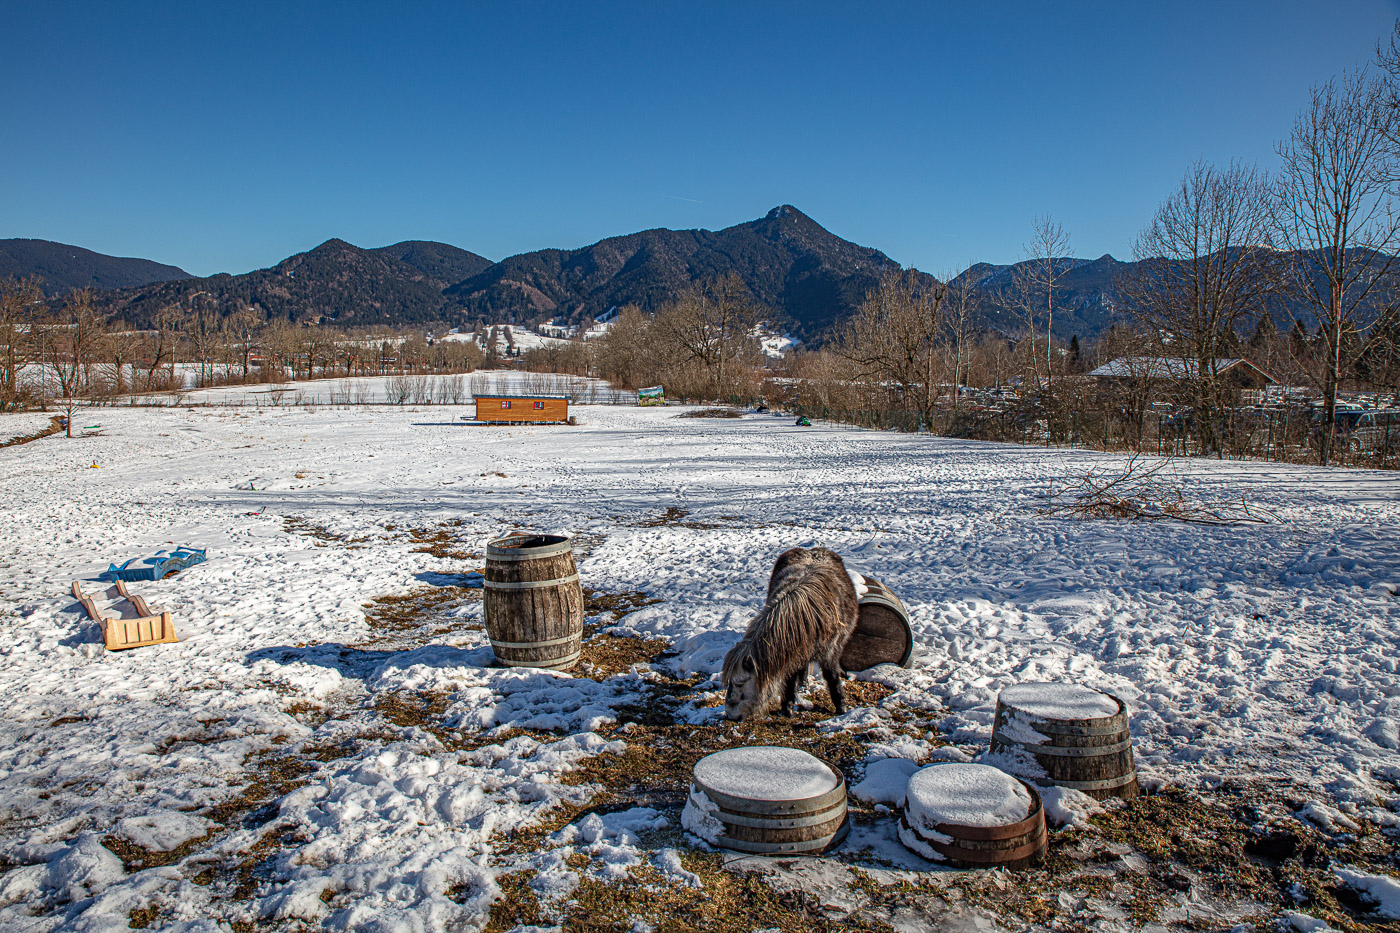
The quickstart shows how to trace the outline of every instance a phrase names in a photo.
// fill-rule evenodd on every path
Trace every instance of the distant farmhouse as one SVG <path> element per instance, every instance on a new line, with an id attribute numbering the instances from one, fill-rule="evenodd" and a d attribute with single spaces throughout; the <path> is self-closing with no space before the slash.
<path id="1" fill-rule="evenodd" d="M 1160 384 L 1177 383 L 1197 379 L 1198 361 L 1159 357 L 1120 357 L 1098 367 L 1088 374 L 1090 378 L 1096 379 L 1100 388 L 1105 390 L 1132 384 Z M 1216 376 L 1226 385 L 1240 391 L 1247 398 L 1256 397 L 1275 382 L 1273 378 L 1250 362 L 1239 358 L 1223 358 L 1216 361 Z"/>

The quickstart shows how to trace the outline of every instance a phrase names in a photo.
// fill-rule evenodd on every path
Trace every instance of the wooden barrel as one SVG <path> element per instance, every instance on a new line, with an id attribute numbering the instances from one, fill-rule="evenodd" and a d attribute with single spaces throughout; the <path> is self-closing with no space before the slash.
<path id="1" fill-rule="evenodd" d="M 497 661 L 502 665 L 568 670 L 577 662 L 581 651 L 584 600 L 570 540 L 564 536 L 519 534 L 501 538 L 488 543 L 484 579 L 484 620 Z"/>
<path id="2" fill-rule="evenodd" d="M 1078 685 L 1031 683 L 1008 688 L 999 694 L 990 751 L 1025 752 L 1032 756 L 1046 777 L 1032 776 L 1034 781 L 1075 789 L 1097 799 L 1116 797 L 1130 800 L 1139 794 L 1125 706 L 1118 697 Z"/>
<path id="3" fill-rule="evenodd" d="M 891 663 L 906 667 L 912 654 L 914 640 L 907 611 L 902 603 L 892 590 L 880 581 L 862 575 L 864 594 L 858 589 L 859 617 L 856 629 L 843 651 L 841 662 L 845 671 L 862 671 L 883 663 Z"/>
<path id="4" fill-rule="evenodd" d="M 1048 846 L 1048 838 L 1042 801 L 1036 789 L 1026 782 L 983 765 L 956 764 L 929 766 L 912 776 L 898 827 L 899 837 L 906 847 L 924 856 L 937 855 L 939 861 L 966 868 L 1018 868 L 1033 864 L 1043 856 Z M 916 782 L 938 779 L 940 769 L 950 767 L 961 769 L 984 769 L 999 781 L 1014 781 L 1028 794 L 1030 802 L 1023 817 L 998 825 L 983 825 L 927 819 L 918 815 Z"/>
<path id="5" fill-rule="evenodd" d="M 707 756 L 695 765 L 691 795 L 702 794 L 709 801 L 723 831 L 711 841 L 718 846 L 748 853 L 775 855 L 819 855 L 843 842 L 848 832 L 846 783 L 841 771 L 825 761 L 800 750 L 768 746 L 729 749 Z M 732 793 L 736 788 L 714 778 L 716 767 L 737 767 L 759 786 L 765 782 L 762 765 L 744 761 L 745 754 L 770 756 L 776 754 L 809 772 L 795 777 L 780 767 L 769 773 L 775 793 L 765 793 L 763 788 L 747 793 Z"/>

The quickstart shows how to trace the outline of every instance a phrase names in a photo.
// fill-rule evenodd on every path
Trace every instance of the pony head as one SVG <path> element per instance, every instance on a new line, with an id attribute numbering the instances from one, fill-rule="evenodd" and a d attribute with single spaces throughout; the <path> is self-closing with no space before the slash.
<path id="1" fill-rule="evenodd" d="M 762 715 L 776 703 L 776 697 L 770 696 L 771 690 L 765 688 L 769 686 L 759 677 L 757 665 L 751 649 L 752 643 L 747 638 L 741 640 L 726 654 L 722 669 L 722 681 L 726 688 L 725 707 L 725 717 L 730 720 L 738 721 Z"/>

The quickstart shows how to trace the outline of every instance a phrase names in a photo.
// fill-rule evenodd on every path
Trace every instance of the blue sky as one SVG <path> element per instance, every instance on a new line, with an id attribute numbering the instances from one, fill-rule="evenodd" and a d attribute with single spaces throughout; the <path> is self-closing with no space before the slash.
<path id="1" fill-rule="evenodd" d="M 486 4 L 0 2 L 1 237 L 36 237 L 176 264 L 196 274 L 263 268 L 336 235 L 366 248 L 406 239 L 442 240 L 496 259 L 535 248 L 584 246 L 604 237 L 652 227 L 715 229 L 759 217 L 776 204 L 792 203 L 837 234 L 939 275 L 973 260 L 1015 262 L 1036 213 L 1049 212 L 1065 226 L 1078 256 L 1129 255 L 1133 239 L 1193 159 L 1257 161 L 1267 167 L 1310 85 L 1366 61 L 1400 15 L 1400 3 L 1374 0 L 1160 3 L 514 3 Z"/>

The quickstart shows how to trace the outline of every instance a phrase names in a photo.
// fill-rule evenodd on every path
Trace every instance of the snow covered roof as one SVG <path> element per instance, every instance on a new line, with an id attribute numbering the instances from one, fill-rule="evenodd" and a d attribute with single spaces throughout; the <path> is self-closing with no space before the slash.
<path id="1" fill-rule="evenodd" d="M 1198 361 L 1159 357 L 1120 357 L 1098 367 L 1089 373 L 1090 377 L 1107 378 L 1136 378 L 1171 379 L 1194 378 L 1197 372 Z M 1216 374 L 1220 374 L 1242 364 L 1254 369 L 1267 377 L 1261 370 L 1242 358 L 1220 358 L 1215 363 Z"/>
<path id="2" fill-rule="evenodd" d="M 515 400 L 570 400 L 571 396 L 563 395 L 535 394 L 520 394 L 507 395 L 499 394 L 474 394 L 473 398 L 477 400 L 487 399 L 498 400 L 506 399 Z"/>

